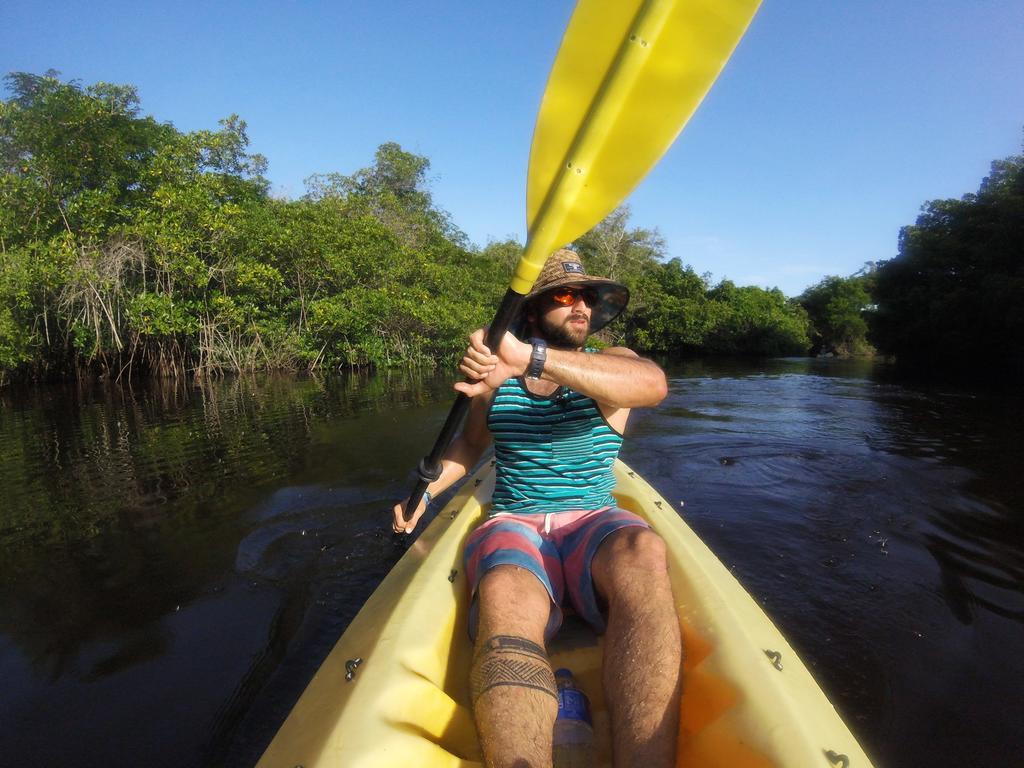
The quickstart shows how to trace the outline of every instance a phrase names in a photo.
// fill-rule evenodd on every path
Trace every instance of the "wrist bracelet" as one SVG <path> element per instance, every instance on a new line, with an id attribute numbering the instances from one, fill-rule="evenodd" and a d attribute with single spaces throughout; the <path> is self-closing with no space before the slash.
<path id="1" fill-rule="evenodd" d="M 427 490 L 425 490 L 422 496 L 426 499 L 425 506 L 429 507 L 432 502 L 432 497 L 431 493 Z"/>

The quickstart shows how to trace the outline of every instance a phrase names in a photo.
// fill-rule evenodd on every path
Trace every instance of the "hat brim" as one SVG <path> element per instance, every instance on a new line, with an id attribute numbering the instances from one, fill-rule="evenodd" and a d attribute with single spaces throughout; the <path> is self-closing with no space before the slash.
<path id="1" fill-rule="evenodd" d="M 567 275 L 555 284 L 548 284 L 527 294 L 525 298 L 527 302 L 559 288 L 568 286 L 574 288 L 593 287 L 598 293 L 598 302 L 591 310 L 590 332 L 595 333 L 617 318 L 625 309 L 628 304 L 630 296 L 629 290 L 626 286 L 609 279 L 586 276 Z"/>

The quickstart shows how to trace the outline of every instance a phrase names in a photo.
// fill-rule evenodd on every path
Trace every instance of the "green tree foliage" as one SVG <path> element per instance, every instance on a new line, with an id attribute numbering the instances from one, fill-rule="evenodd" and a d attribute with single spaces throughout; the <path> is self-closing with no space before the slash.
<path id="1" fill-rule="evenodd" d="M 329 173 L 311 176 L 302 200 L 279 200 L 269 197 L 265 157 L 250 152 L 245 121 L 232 114 L 215 129 L 185 133 L 140 114 L 138 93 L 129 85 L 63 83 L 53 71 L 44 74 L 12 73 L 6 77 L 8 96 L 0 105 L 0 383 L 14 371 L 30 376 L 59 376 L 76 372 L 205 376 L 229 370 L 355 366 L 433 365 L 459 355 L 468 330 L 489 320 L 523 247 L 510 238 L 475 250 L 429 193 L 429 161 L 391 142 L 380 145 L 371 164 L 351 174 Z M 723 284 L 714 288 L 677 259 L 665 261 L 665 245 L 658 231 L 629 227 L 629 209 L 622 206 L 574 244 L 593 270 L 628 284 L 633 298 L 624 321 L 603 332 L 603 341 L 670 353 L 711 352 L 771 355 L 798 353 L 807 347 L 807 316 L 778 292 Z"/>
<path id="2" fill-rule="evenodd" d="M 58 80 L 53 72 L 41 77 L 17 72 L 6 79 L 14 98 L 0 104 L 0 145 L 4 164 L 0 184 L 0 245 L 4 258 L 0 292 L 11 309 L 24 362 L 31 363 L 36 372 L 95 367 L 110 374 L 135 364 L 166 371 L 183 369 L 203 355 L 196 336 L 209 323 L 217 278 L 227 274 L 233 256 L 225 248 L 245 202 L 265 198 L 264 158 L 248 154 L 244 122 L 233 116 L 222 122 L 220 130 L 186 134 L 138 115 L 138 100 L 134 88 L 101 83 L 85 88 Z"/>
<path id="3" fill-rule="evenodd" d="M 611 213 L 588 232 L 576 240 L 574 246 L 592 272 L 620 281 L 636 280 L 665 256 L 665 242 L 658 231 L 640 228 L 628 229 L 628 224 L 631 213 L 628 205 L 622 205 Z"/>
<path id="4" fill-rule="evenodd" d="M 840 356 L 869 355 L 874 353 L 874 349 L 867 341 L 868 325 L 865 314 L 870 311 L 872 300 L 869 290 L 874 279 L 869 275 L 856 275 L 848 278 L 830 276 L 804 291 L 797 299 L 810 318 L 811 326 L 812 352 L 818 354 L 830 353 Z"/>
<path id="5" fill-rule="evenodd" d="M 767 356 L 801 355 L 806 353 L 808 346 L 808 317 L 797 302 L 788 301 L 779 289 L 766 290 L 756 287 L 736 287 L 729 281 L 724 281 L 709 291 L 705 311 L 707 328 L 704 346 L 708 351 L 720 354 L 737 354 Z"/>
<path id="6" fill-rule="evenodd" d="M 311 201 L 336 200 L 377 219 L 393 233 L 403 245 L 416 247 L 430 244 L 438 236 L 463 246 L 467 243 L 466 236 L 455 227 L 447 213 L 435 207 L 430 193 L 425 188 L 430 163 L 427 158 L 404 151 L 397 143 L 389 142 L 377 148 L 374 164 L 351 175 L 343 175 L 338 173 L 316 174 L 306 180 L 307 191 L 306 199 Z"/>
<path id="7" fill-rule="evenodd" d="M 501 241 L 490 241 L 482 250 L 482 255 L 486 258 L 498 265 L 503 274 L 512 274 L 516 265 L 524 252 L 524 246 L 511 237 Z"/>
<path id="8" fill-rule="evenodd" d="M 755 287 L 738 288 L 727 280 L 712 289 L 704 278 L 677 259 L 664 261 L 665 245 L 659 231 L 628 227 L 630 212 L 626 205 L 614 211 L 592 230 L 577 240 L 575 246 L 590 270 L 625 283 L 631 290 L 630 308 L 623 323 L 611 327 L 605 334 L 609 342 L 627 344 L 635 348 L 672 354 L 729 354 L 771 356 L 804 354 L 809 346 L 807 315 L 800 307 L 789 302 L 778 289 L 768 291 Z"/>
<path id="9" fill-rule="evenodd" d="M 898 256 L 879 267 L 875 295 L 877 311 L 873 320 L 871 337 L 880 350 L 915 365 L 933 367 L 1004 367 L 1024 375 L 1024 172 L 1024 156 L 1018 155 L 994 162 L 976 194 L 968 194 L 959 200 L 936 200 L 926 203 L 915 225 L 905 227 L 900 234 Z"/>
<path id="10" fill-rule="evenodd" d="M 234 115 L 222 121 L 218 130 L 184 133 L 139 114 L 138 96 L 132 86 L 65 84 L 52 72 L 40 76 L 17 72 L 5 78 L 11 98 L 0 103 L 0 369 L 42 375 L 85 369 L 113 375 L 136 369 L 161 374 L 206 374 L 224 370 L 432 362 L 452 356 L 463 346 L 465 329 L 486 321 L 486 307 L 493 306 L 502 265 L 465 247 L 465 238 L 433 203 L 425 185 L 429 161 L 389 142 L 378 149 L 374 164 L 353 174 L 314 177 L 305 200 L 280 201 L 269 198 L 265 158 L 249 152 L 245 123 Z"/>

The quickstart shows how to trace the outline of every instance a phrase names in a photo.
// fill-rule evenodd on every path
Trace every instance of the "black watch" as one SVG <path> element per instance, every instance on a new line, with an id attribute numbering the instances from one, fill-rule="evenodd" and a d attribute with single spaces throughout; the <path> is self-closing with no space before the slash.
<path id="1" fill-rule="evenodd" d="M 529 364 L 525 374 L 527 379 L 539 379 L 541 375 L 546 361 L 547 351 L 547 344 L 543 339 L 535 338 L 531 338 L 532 350 Z"/>

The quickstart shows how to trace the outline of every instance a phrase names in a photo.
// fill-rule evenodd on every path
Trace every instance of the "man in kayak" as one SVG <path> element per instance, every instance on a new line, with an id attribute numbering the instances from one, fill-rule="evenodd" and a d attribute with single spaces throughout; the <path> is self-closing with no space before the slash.
<path id="1" fill-rule="evenodd" d="M 428 494 L 407 523 L 403 519 L 404 501 L 394 506 L 394 531 L 412 532 L 428 502 L 470 471 L 493 441 L 497 465 L 491 516 L 471 534 L 465 548 L 466 573 L 473 596 L 469 631 L 476 641 L 470 682 L 475 716 L 486 763 L 491 766 L 550 766 L 552 757 L 552 732 L 557 710 L 557 688 L 544 646 L 559 627 L 565 602 L 599 632 L 605 632 L 604 694 L 611 718 L 615 765 L 669 766 L 674 764 L 681 685 L 681 637 L 667 572 L 664 543 L 641 518 L 614 506 L 612 469 L 631 408 L 657 405 L 667 394 L 666 376 L 656 364 L 621 346 L 596 351 L 585 348 L 587 337 L 619 315 L 628 301 L 628 290 L 615 282 L 587 274 L 576 252 L 561 249 L 550 256 L 524 306 L 528 343 L 507 333 L 495 355 L 485 346 L 483 329 L 474 332 L 460 368 L 468 379 L 454 387 L 472 398 L 464 428 L 443 457 L 441 476 L 428 486 Z"/>

